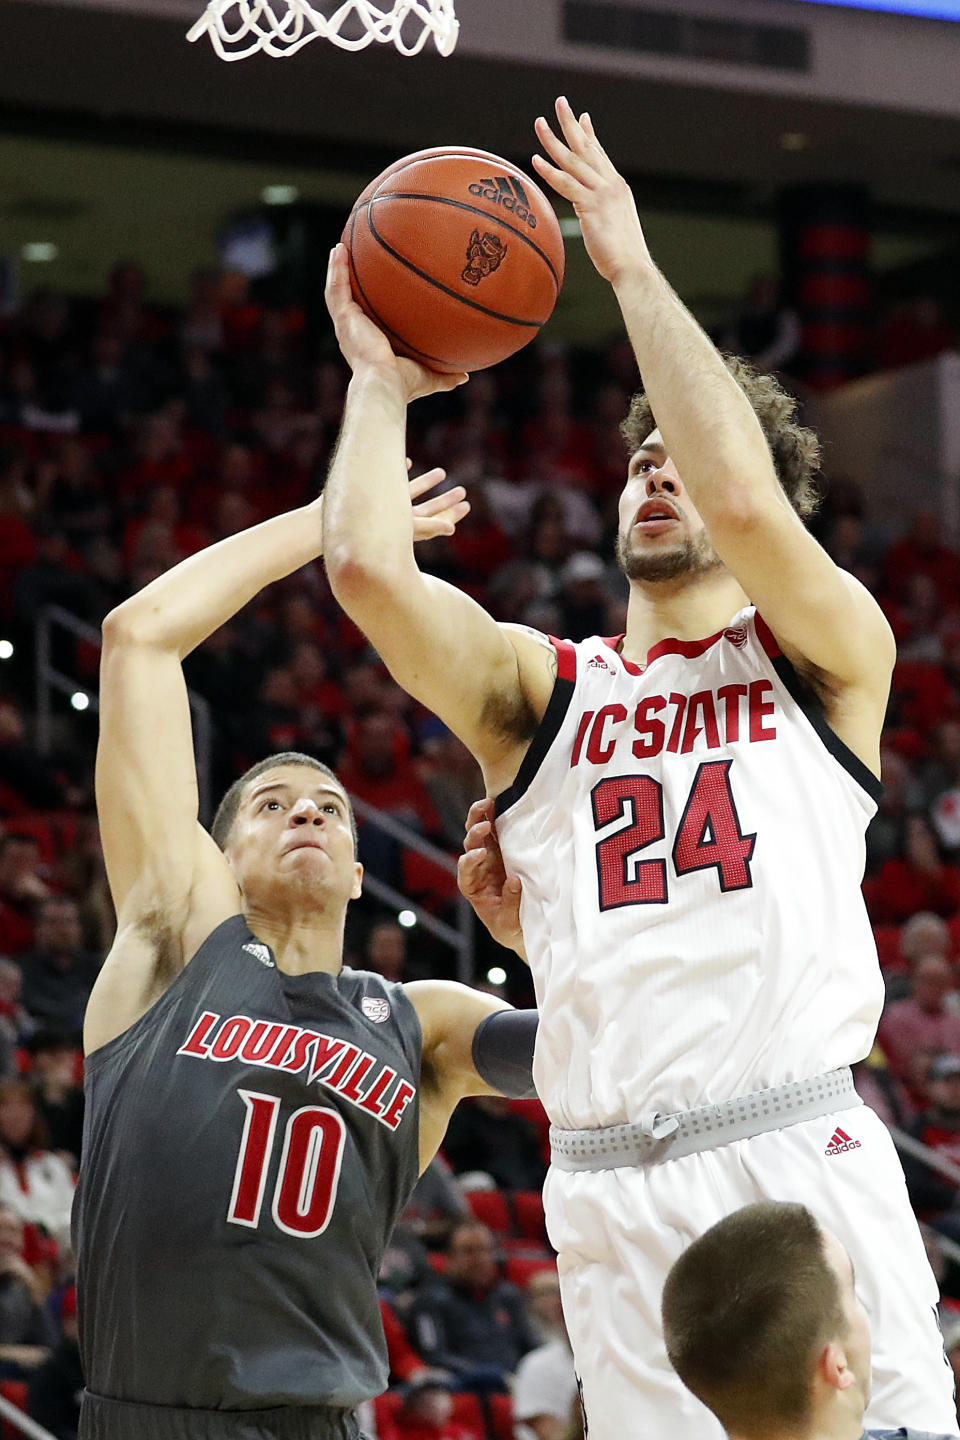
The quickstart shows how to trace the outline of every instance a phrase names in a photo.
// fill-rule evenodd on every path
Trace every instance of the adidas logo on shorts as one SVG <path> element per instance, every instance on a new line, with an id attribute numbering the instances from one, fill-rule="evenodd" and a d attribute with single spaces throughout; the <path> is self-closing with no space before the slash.
<path id="1" fill-rule="evenodd" d="M 836 1155 L 861 1147 L 861 1142 L 850 1137 L 841 1128 L 837 1127 L 824 1153 L 829 1156 Z"/>

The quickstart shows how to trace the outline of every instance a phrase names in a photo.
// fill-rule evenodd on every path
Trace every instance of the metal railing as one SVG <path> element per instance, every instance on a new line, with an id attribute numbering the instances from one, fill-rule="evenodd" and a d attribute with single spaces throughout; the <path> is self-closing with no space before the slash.
<path id="1" fill-rule="evenodd" d="M 29 1440 L 55 1440 L 54 1436 L 47 1430 L 4 1397 L 0 1395 L 0 1416 Z"/>
<path id="2" fill-rule="evenodd" d="M 451 926 L 417 904 L 371 873 L 366 872 L 363 880 L 364 890 L 391 907 L 412 910 L 425 930 L 454 949 L 457 957 L 456 971 L 458 980 L 467 985 L 473 981 L 474 952 L 472 907 L 458 892 L 456 903 L 456 927 Z M 390 815 L 351 794 L 350 799 L 358 819 L 375 827 L 407 848 L 415 851 L 455 878 L 458 866 L 453 858 Z"/>
<path id="3" fill-rule="evenodd" d="M 71 696 L 80 691 L 87 697 L 87 708 L 96 713 L 99 707 L 97 693 L 89 691 L 85 684 L 57 669 L 52 660 L 55 634 L 60 630 L 100 650 L 102 639 L 100 630 L 57 605 L 47 605 L 41 612 L 35 627 L 35 664 L 37 699 L 37 745 L 45 755 L 53 748 L 55 726 L 53 704 L 54 693 Z M 473 981 L 474 951 L 472 912 L 468 902 L 460 895 L 456 896 L 456 925 L 446 923 L 369 871 L 364 876 L 364 891 L 397 911 L 412 910 L 422 928 L 454 951 L 456 975 L 463 984 Z M 456 877 L 457 867 L 454 859 L 392 816 L 351 795 L 357 818 Z M 211 709 L 206 700 L 188 688 L 194 739 L 201 821 L 208 824 L 213 812 L 211 790 L 213 732 Z"/>
<path id="4" fill-rule="evenodd" d="M 37 620 L 35 630 L 35 665 L 37 696 L 37 744 L 42 753 L 49 754 L 54 742 L 53 696 L 55 692 L 69 696 L 81 691 L 87 698 L 87 708 L 97 714 L 99 707 L 97 692 L 89 690 L 85 683 L 65 674 L 54 666 L 52 658 L 54 633 L 61 630 L 99 650 L 102 644 L 101 631 L 60 606 L 51 604 L 44 607 Z M 188 689 L 193 732 L 201 822 L 208 823 L 212 815 L 211 791 L 212 719 L 209 703 L 202 697 Z"/>

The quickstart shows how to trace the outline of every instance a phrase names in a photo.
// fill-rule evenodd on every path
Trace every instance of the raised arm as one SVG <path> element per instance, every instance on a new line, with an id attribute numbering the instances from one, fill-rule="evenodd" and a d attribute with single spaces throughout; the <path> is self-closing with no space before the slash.
<path id="1" fill-rule="evenodd" d="M 182 562 L 111 612 L 104 622 L 100 685 L 100 729 L 96 769 L 97 806 L 108 878 L 118 917 L 118 939 L 97 983 L 87 1017 L 88 1048 L 125 1028 L 158 996 L 214 926 L 240 908 L 238 888 L 224 856 L 198 822 L 198 795 L 187 692 L 182 670 L 182 659 L 268 584 L 285 576 L 321 554 L 323 501 L 318 501 L 230 537 Z M 423 501 L 416 509 L 417 524 L 423 536 L 450 532 L 467 507 L 461 489 Z M 435 482 L 436 474 L 415 480 L 409 492 L 415 497 Z"/>
<path id="2" fill-rule="evenodd" d="M 532 733 L 548 702 L 553 683 L 552 654 L 530 638 L 497 625 L 468 595 L 420 571 L 413 556 L 410 506 L 403 480 L 406 410 L 411 399 L 459 384 L 465 377 L 438 375 L 408 360 L 395 357 L 385 337 L 352 300 L 344 248 L 338 245 L 331 256 L 326 294 L 341 348 L 353 371 L 340 438 L 325 490 L 325 558 L 330 584 L 338 601 L 369 638 L 398 683 L 441 718 L 463 740 L 481 764 L 490 790 L 501 789 L 512 780 Z"/>
<path id="3" fill-rule="evenodd" d="M 562 140 L 541 117 L 535 128 L 546 157 L 533 157 L 536 171 L 574 205 L 592 261 L 616 293 L 657 426 L 717 551 L 783 645 L 843 686 L 855 686 L 875 696 L 879 726 L 894 657 L 892 634 L 877 604 L 860 584 L 838 568 L 800 522 L 778 482 L 771 453 L 753 409 L 711 342 L 672 290 L 650 256 L 630 189 L 600 145 L 588 113 L 576 118 L 565 98 L 555 105 Z"/>

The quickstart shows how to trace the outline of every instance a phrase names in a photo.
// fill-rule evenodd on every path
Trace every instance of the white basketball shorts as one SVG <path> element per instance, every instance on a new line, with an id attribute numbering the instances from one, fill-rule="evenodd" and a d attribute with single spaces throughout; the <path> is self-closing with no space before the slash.
<path id="1" fill-rule="evenodd" d="M 764 1200 L 801 1202 L 843 1242 L 853 1260 L 857 1289 L 870 1318 L 873 1347 L 872 1395 L 865 1423 L 871 1429 L 905 1426 L 958 1436 L 952 1371 L 946 1361 L 936 1316 L 937 1289 L 908 1199 L 901 1166 L 888 1132 L 875 1113 L 864 1105 L 653 1166 L 570 1173 L 551 1167 L 544 1192 L 548 1232 L 558 1253 L 562 1298 L 592 1440 L 627 1434 L 683 1440 L 724 1440 L 721 1426 L 684 1388 L 670 1366 L 662 1338 L 659 1304 L 667 1271 L 688 1244 L 725 1215 L 746 1204 Z M 845 1149 L 830 1144 L 838 1124 L 854 1143 Z"/>

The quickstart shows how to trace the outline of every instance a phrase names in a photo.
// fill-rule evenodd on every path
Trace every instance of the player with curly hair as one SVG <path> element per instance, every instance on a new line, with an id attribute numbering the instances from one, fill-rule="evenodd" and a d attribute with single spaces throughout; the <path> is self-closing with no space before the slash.
<path id="1" fill-rule="evenodd" d="M 336 595 L 401 683 L 456 731 L 482 764 L 488 798 L 471 813 L 462 886 L 493 930 L 530 960 L 541 1015 L 534 1078 L 554 1128 L 545 1206 L 590 1433 L 713 1440 L 720 1425 L 681 1385 L 668 1361 L 659 1321 L 662 1281 L 683 1248 L 723 1216 L 756 1199 L 802 1201 L 851 1253 L 875 1337 L 870 1425 L 955 1432 L 956 1416 L 934 1312 L 936 1293 L 890 1136 L 855 1093 L 849 1067 L 870 1052 L 884 997 L 876 950 L 861 895 L 865 831 L 879 797 L 879 743 L 894 658 L 893 636 L 873 597 L 825 553 L 801 521 L 813 503 L 817 438 L 795 422 L 795 402 L 773 381 L 718 353 L 651 260 L 630 189 L 599 144 L 590 119 L 558 100 L 559 135 L 539 119 L 537 172 L 574 206 L 591 261 L 615 291 L 645 384 L 625 426 L 630 458 L 619 504 L 618 556 L 630 586 L 625 634 L 570 643 L 494 622 L 472 599 L 417 569 L 403 477 L 405 406 L 423 379 L 352 302 L 343 253 L 333 253 L 327 296 L 341 346 L 353 370 L 340 444 L 328 483 L 327 569 Z"/>

